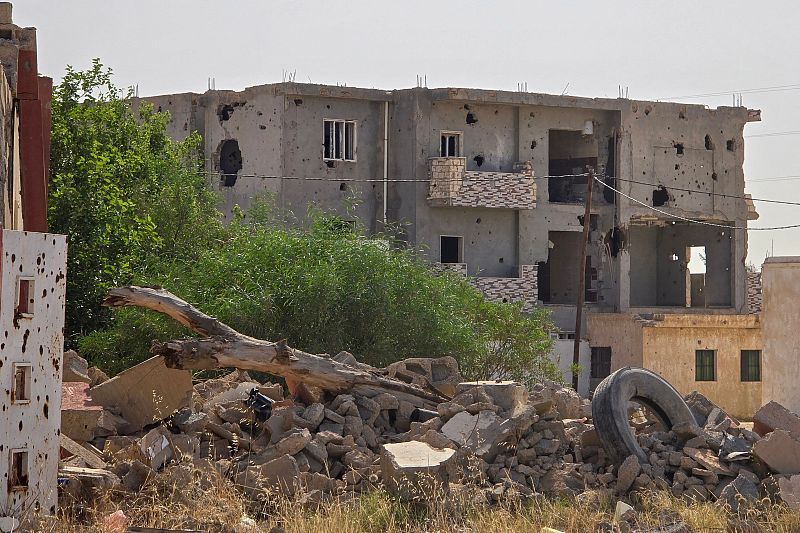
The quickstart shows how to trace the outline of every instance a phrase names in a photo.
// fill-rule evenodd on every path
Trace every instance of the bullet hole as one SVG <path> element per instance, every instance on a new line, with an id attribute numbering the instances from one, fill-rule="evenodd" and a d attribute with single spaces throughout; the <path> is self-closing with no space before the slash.
<path id="1" fill-rule="evenodd" d="M 257 116 L 263 116 L 263 112 L 259 111 L 257 112 Z"/>
<path id="2" fill-rule="evenodd" d="M 330 105 L 329 104 L 325 106 L 327 107 L 325 108 L 330 109 Z"/>
<path id="3" fill-rule="evenodd" d="M 680 111 L 679 114 L 679 119 L 686 119 L 686 116 L 684 111 Z"/>
<path id="4" fill-rule="evenodd" d="M 675 170 L 679 170 L 680 169 L 680 165 L 679 164 L 675 164 L 674 168 Z"/>
<path id="5" fill-rule="evenodd" d="M 11 258 L 12 263 L 15 262 L 15 254 L 13 254 L 12 253 Z"/>
<path id="6" fill-rule="evenodd" d="M 331 160 L 326 160 L 325 163 L 328 168 L 335 168 L 335 162 Z"/>
<path id="7" fill-rule="evenodd" d="M 652 110 L 652 106 L 648 105 L 647 105 L 644 110 L 644 114 L 647 115 L 649 115 Z"/>
<path id="8" fill-rule="evenodd" d="M 466 116 L 466 124 L 470 125 L 474 124 L 478 122 L 478 120 L 472 112 L 468 112 Z"/>
<path id="9" fill-rule="evenodd" d="M 468 104 L 464 104 L 463 107 L 463 109 L 468 111 L 470 110 L 470 106 Z"/>
<path id="10" fill-rule="evenodd" d="M 340 182 L 339 189 L 341 191 L 346 191 L 347 189 L 347 184 L 343 182 L 341 184 Z"/>
<path id="11" fill-rule="evenodd" d="M 264 125 L 259 125 L 259 128 L 262 130 L 266 130 L 266 126 Z"/>
<path id="12" fill-rule="evenodd" d="M 735 151 L 735 140 L 733 139 L 731 139 L 726 141 L 726 148 L 727 150 L 732 152 Z"/>
<path id="13" fill-rule="evenodd" d="M 503 263 L 504 262 L 504 258 L 502 257 L 499 258 L 499 263 Z"/>
<path id="14" fill-rule="evenodd" d="M 531 149 L 535 149 L 537 145 L 537 144 L 536 140 L 533 140 L 530 145 Z"/>
<path id="15" fill-rule="evenodd" d="M 217 113 L 220 122 L 228 121 L 231 117 L 234 111 L 234 107 L 229 104 L 219 105 Z"/>
<path id="16" fill-rule="evenodd" d="M 652 194 L 652 206 L 657 207 L 664 206 L 669 200 L 669 195 L 665 187 L 659 185 L 659 188 L 655 189 Z"/>
<path id="17" fill-rule="evenodd" d="M 297 98 L 293 100 L 295 105 L 298 106 L 302 105 L 303 104 L 303 100 L 299 98 Z"/>
<path id="18" fill-rule="evenodd" d="M 473 160 L 479 168 L 480 167 L 481 167 L 484 162 L 484 156 L 482 155 L 476 155 L 473 159 Z"/>
<path id="19" fill-rule="evenodd" d="M 704 142 L 706 151 L 707 150 L 714 150 L 714 147 L 712 139 L 710 135 L 706 134 Z"/>
<path id="20" fill-rule="evenodd" d="M 49 406 L 46 402 L 43 406 L 43 415 L 46 419 L 49 418 Z"/>
<path id="21" fill-rule="evenodd" d="M 476 220 L 476 224 L 480 224 L 481 222 L 481 218 L 477 218 Z"/>
<path id="22" fill-rule="evenodd" d="M 684 153 L 684 147 L 683 143 L 676 143 L 673 145 L 676 150 L 677 155 L 683 155 Z"/>
<path id="23" fill-rule="evenodd" d="M 235 139 L 229 139 L 224 141 L 221 145 L 219 153 L 219 169 L 223 175 L 223 185 L 226 187 L 232 187 L 236 182 L 238 173 L 242 170 L 243 162 L 242 155 L 238 143 Z"/>
<path id="24" fill-rule="evenodd" d="M 718 177 L 718 174 L 715 172 L 714 171 L 711 175 L 712 180 L 717 181 Z"/>

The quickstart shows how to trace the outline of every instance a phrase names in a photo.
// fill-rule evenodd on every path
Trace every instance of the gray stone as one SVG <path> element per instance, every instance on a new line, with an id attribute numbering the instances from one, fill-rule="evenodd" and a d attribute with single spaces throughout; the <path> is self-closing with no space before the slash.
<path id="1" fill-rule="evenodd" d="M 315 403 L 305 408 L 301 416 L 304 419 L 309 422 L 313 429 L 316 429 L 322 422 L 325 417 L 325 407 L 320 403 Z"/>
<path id="2" fill-rule="evenodd" d="M 782 477 L 778 479 L 779 494 L 782 501 L 793 511 L 800 511 L 800 475 L 795 475 L 788 477 Z"/>
<path id="3" fill-rule="evenodd" d="M 751 452 L 762 461 L 773 471 L 780 474 L 789 475 L 800 474 L 800 442 L 794 439 L 789 432 L 780 429 L 776 429 L 754 444 Z"/>
<path id="4" fill-rule="evenodd" d="M 758 488 L 752 481 L 745 476 L 740 474 L 722 490 L 718 501 L 729 506 L 732 512 L 737 512 L 742 505 L 746 506 L 751 502 L 758 499 L 759 495 Z"/>
<path id="5" fill-rule="evenodd" d="M 456 452 L 451 449 L 443 449 L 435 448 L 424 442 L 412 441 L 406 443 L 384 444 L 381 455 L 381 469 L 383 476 L 383 480 L 390 492 L 399 495 L 402 499 L 415 500 L 426 500 L 447 489 L 448 483 L 448 474 L 446 466 Z"/>
<path id="6" fill-rule="evenodd" d="M 311 440 L 311 435 L 308 429 L 296 429 L 286 435 L 275 444 L 275 448 L 278 455 L 294 455 L 304 449 Z"/>
<path id="7" fill-rule="evenodd" d="M 617 494 L 623 495 L 628 491 L 639 474 L 641 470 L 641 466 L 636 455 L 629 455 L 623 462 L 618 469 L 617 478 L 617 485 L 616 490 Z"/>
<path id="8" fill-rule="evenodd" d="M 753 427 L 754 431 L 763 437 L 776 429 L 780 429 L 789 432 L 793 438 L 800 440 L 800 417 L 775 401 L 770 401 L 759 409 L 755 414 L 753 418 Z"/>

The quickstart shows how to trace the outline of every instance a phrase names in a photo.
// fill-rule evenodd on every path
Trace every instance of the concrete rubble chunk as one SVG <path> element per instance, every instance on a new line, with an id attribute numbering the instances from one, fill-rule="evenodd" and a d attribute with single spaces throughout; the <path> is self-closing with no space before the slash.
<path id="1" fill-rule="evenodd" d="M 758 487 L 745 475 L 740 474 L 722 490 L 718 501 L 728 505 L 733 513 L 737 513 L 742 506 L 746 507 L 750 502 L 758 499 L 759 495 Z"/>
<path id="2" fill-rule="evenodd" d="M 527 388 L 523 385 L 514 381 L 481 381 L 465 382 L 459 383 L 456 387 L 456 393 L 460 394 L 476 387 L 481 387 L 488 395 L 491 399 L 493 404 L 499 406 L 507 413 L 511 413 L 524 406 L 527 402 L 529 394 Z"/>
<path id="3" fill-rule="evenodd" d="M 800 474 L 787 477 L 782 477 L 778 478 L 779 495 L 781 499 L 792 511 L 796 512 L 800 511 Z"/>
<path id="4" fill-rule="evenodd" d="M 754 444 L 752 450 L 753 454 L 766 464 L 772 471 L 780 474 L 789 475 L 800 474 L 800 442 L 794 439 L 789 432 L 780 429 L 776 429 Z"/>
<path id="5" fill-rule="evenodd" d="M 73 350 L 68 350 L 63 353 L 62 376 L 62 382 L 81 382 L 89 384 L 93 381 L 89 376 L 89 369 L 88 362 L 80 356 Z"/>
<path id="6" fill-rule="evenodd" d="M 787 409 L 780 404 L 774 401 L 770 401 L 759 409 L 755 414 L 753 418 L 753 430 L 763 437 L 774 430 L 779 429 L 789 432 L 794 439 L 800 440 L 800 417 Z"/>
<path id="7" fill-rule="evenodd" d="M 167 462 L 176 457 L 171 442 L 171 434 L 164 426 L 159 426 L 146 434 L 139 442 L 139 446 L 151 469 L 157 470 L 165 466 Z"/>
<path id="8" fill-rule="evenodd" d="M 445 395 L 453 397 L 456 393 L 456 387 L 462 380 L 458 367 L 457 361 L 451 356 L 436 358 L 410 358 L 390 364 L 386 369 L 388 377 L 397 379 L 423 387 L 432 385 Z"/>
<path id="9" fill-rule="evenodd" d="M 62 433 L 59 436 L 59 442 L 61 449 L 72 455 L 81 459 L 87 467 L 99 469 L 105 469 L 107 466 L 105 462 L 100 456 L 91 450 L 81 445 Z"/>
<path id="10" fill-rule="evenodd" d="M 391 492 L 407 499 L 426 499 L 443 490 L 447 490 L 448 480 L 447 464 L 455 454 L 455 450 L 435 448 L 426 443 L 417 441 L 410 441 L 405 443 L 385 444 L 382 449 L 381 458 L 381 469 L 384 483 Z"/>
<path id="11" fill-rule="evenodd" d="M 464 411 L 457 414 L 441 427 L 441 433 L 461 447 L 470 448 L 476 455 L 480 456 L 489 452 L 492 446 L 509 428 L 503 427 L 503 419 L 491 411 L 482 411 L 474 416 Z"/>
<path id="12" fill-rule="evenodd" d="M 122 372 L 113 378 L 90 389 L 89 394 L 93 401 L 110 410 L 118 412 L 129 423 L 122 431 L 129 433 L 141 430 L 145 426 L 162 420 L 181 408 L 189 405 L 193 389 L 191 373 L 186 370 L 178 370 L 167 368 L 162 357 L 155 356 Z"/>
<path id="13" fill-rule="evenodd" d="M 621 495 L 626 494 L 633 484 L 635 480 L 639 475 L 641 471 L 641 466 L 638 459 L 635 455 L 629 455 L 620 466 L 617 472 L 617 481 L 616 492 Z"/>
<path id="14" fill-rule="evenodd" d="M 294 457 L 287 455 L 283 455 L 259 467 L 259 484 L 261 488 L 270 491 L 276 491 L 288 495 L 293 495 L 298 488 L 300 477 L 300 471 L 297 462 Z"/>
<path id="15" fill-rule="evenodd" d="M 714 453 L 710 450 L 684 447 L 683 452 L 685 455 L 703 466 L 708 470 L 718 475 L 730 476 L 734 476 L 737 474 L 721 463 Z"/>
<path id="16" fill-rule="evenodd" d="M 93 401 L 88 395 L 89 384 L 82 382 L 68 382 L 62 384 L 61 421 L 61 432 L 77 442 L 86 442 L 92 440 L 97 432 L 104 414 L 103 406 Z"/>

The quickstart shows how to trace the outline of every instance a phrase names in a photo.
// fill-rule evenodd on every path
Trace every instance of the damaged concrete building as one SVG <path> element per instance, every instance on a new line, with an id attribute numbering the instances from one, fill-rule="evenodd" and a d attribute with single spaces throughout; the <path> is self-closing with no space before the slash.
<path id="1" fill-rule="evenodd" d="M 748 122 L 760 120 L 760 112 L 740 107 L 710 109 L 702 105 L 579 97 L 460 88 L 381 90 L 281 82 L 248 88 L 241 92 L 212 90 L 203 94 L 187 93 L 145 98 L 158 110 L 171 112 L 171 135 L 180 139 L 197 130 L 203 137 L 209 181 L 220 194 L 226 215 L 237 205 L 246 208 L 257 195 L 271 194 L 281 207 L 302 214 L 310 203 L 338 211 L 345 220 L 359 220 L 371 232 L 381 231 L 386 224 L 402 223 L 408 243 L 424 250 L 430 261 L 465 274 L 491 299 L 548 307 L 558 331 L 553 334 L 563 370 L 570 370 L 580 269 L 585 269 L 587 308 L 583 330 L 581 392 L 585 392 L 613 370 L 629 364 L 657 368 L 684 392 L 697 388 L 693 379 L 687 382 L 668 365 L 662 368 L 650 359 L 674 360 L 671 356 L 651 355 L 649 344 L 624 337 L 633 324 L 721 324 L 738 335 L 757 327 L 758 318 L 748 313 L 746 284 L 747 222 L 758 215 L 744 195 L 743 130 Z M 584 201 L 589 185 L 594 187 L 586 265 L 580 265 Z M 759 332 L 734 343 L 741 350 L 761 350 Z M 694 371 L 695 349 L 712 350 L 711 340 L 686 349 Z M 586 175 L 587 166 L 593 168 L 600 181 L 593 183 Z M 704 265 L 698 270 L 691 258 L 702 256 Z M 726 404 L 717 394 L 704 390 L 716 401 Z M 730 390 L 730 384 L 719 382 L 720 389 Z"/>
<path id="2" fill-rule="evenodd" d="M 0 233 L 0 387 L 2 406 L 0 413 L 0 479 L 4 482 L 0 491 L 0 531 L 17 531 L 20 519 L 36 512 L 53 513 L 57 505 L 58 438 L 60 429 L 61 375 L 66 274 L 66 236 L 47 233 L 47 176 L 49 159 L 51 79 L 37 75 L 36 28 L 22 28 L 12 23 L 10 3 L 1 2 L 0 7 L 0 200 L 2 214 Z"/>

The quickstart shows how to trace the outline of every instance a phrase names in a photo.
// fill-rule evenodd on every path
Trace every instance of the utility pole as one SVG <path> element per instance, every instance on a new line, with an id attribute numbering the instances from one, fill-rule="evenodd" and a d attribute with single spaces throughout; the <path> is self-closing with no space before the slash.
<path id="1" fill-rule="evenodd" d="M 579 268 L 579 288 L 576 309 L 576 320 L 574 340 L 572 378 L 572 386 L 577 392 L 578 386 L 578 374 L 577 370 L 580 362 L 580 346 L 582 315 L 585 297 L 586 277 L 586 261 L 590 227 L 592 199 L 592 194 L 594 182 L 594 169 L 591 167 L 587 167 L 588 172 L 587 183 L 587 191 L 585 201 L 585 211 L 583 223 L 583 236 L 581 250 L 581 256 Z"/>

